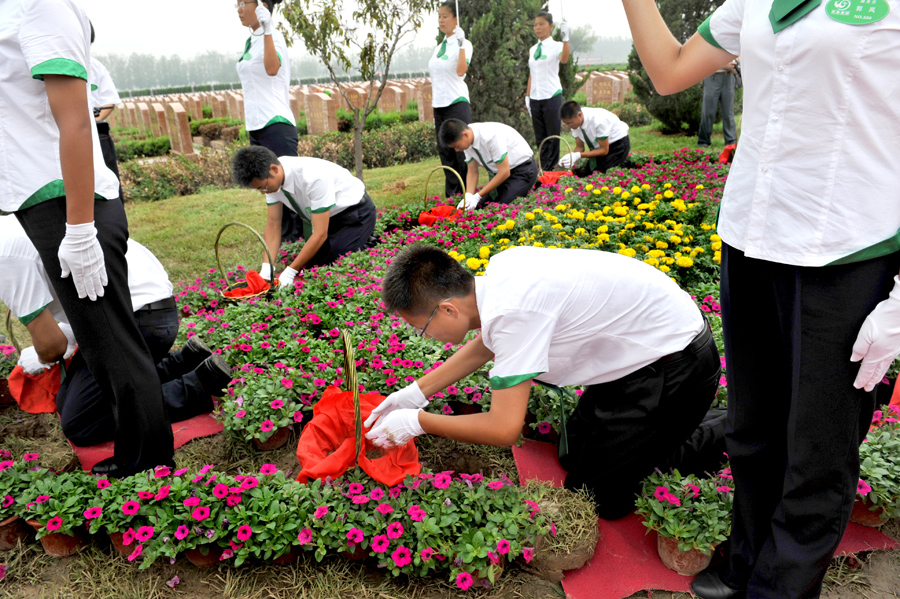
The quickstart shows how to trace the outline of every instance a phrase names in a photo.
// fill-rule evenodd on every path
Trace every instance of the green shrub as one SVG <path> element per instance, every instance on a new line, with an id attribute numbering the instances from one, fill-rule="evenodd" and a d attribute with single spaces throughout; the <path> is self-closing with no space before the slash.
<path id="1" fill-rule="evenodd" d="M 208 119 L 213 117 L 213 111 L 212 106 L 207 105 L 203 105 L 201 109 L 203 118 Z"/>
<path id="2" fill-rule="evenodd" d="M 129 127 L 127 128 L 123 127 L 121 128 L 115 128 L 110 130 L 110 134 L 113 140 L 116 144 L 126 140 L 141 139 L 147 136 L 146 133 L 136 127 Z"/>
<path id="3" fill-rule="evenodd" d="M 170 146 L 170 141 L 168 136 L 161 136 L 159 137 L 149 137 L 142 139 L 127 139 L 116 143 L 116 153 L 119 161 L 124 162 L 136 158 L 147 157 L 164 156 L 169 152 Z"/>
<path id="4" fill-rule="evenodd" d="M 418 122 L 418 110 L 414 107 L 401 112 L 392 112 L 386 113 L 374 112 L 369 115 L 366 120 L 366 131 L 374 131 L 388 127 L 392 127 L 402 123 Z M 353 123 L 353 115 L 349 110 L 341 109 L 337 109 L 338 125 L 338 131 L 343 132 L 348 132 L 352 131 Z"/>
<path id="5" fill-rule="evenodd" d="M 412 162 L 417 162 L 436 155 L 437 149 L 435 142 L 433 124 L 416 122 L 400 124 L 372 131 L 365 131 L 363 137 L 363 156 L 364 168 L 377 168 Z M 298 153 L 302 156 L 313 156 L 334 162 L 352 171 L 354 167 L 353 147 L 353 133 L 331 132 L 317 136 L 307 136 L 301 139 L 298 145 Z"/>
<path id="6" fill-rule="evenodd" d="M 305 114 L 301 111 L 299 117 L 296 122 L 298 137 L 303 136 L 308 134 L 308 129 Z"/>
<path id="7" fill-rule="evenodd" d="M 213 124 L 220 124 L 223 126 L 218 129 L 219 130 L 225 127 L 229 127 L 239 125 L 243 125 L 243 121 L 239 119 L 233 119 L 221 117 L 217 118 L 206 118 L 189 122 L 192 136 L 204 135 L 200 130 L 200 128 L 206 125 Z M 216 139 L 215 137 L 211 139 Z"/>
<path id="8" fill-rule="evenodd" d="M 148 164 L 139 164 L 135 161 L 127 162 L 120 166 L 120 174 L 125 196 L 134 201 L 157 201 L 177 195 L 187 195 L 196 193 L 203 187 L 214 187 L 225 188 L 234 186 L 231 174 L 230 158 L 234 150 L 230 148 L 226 152 L 206 149 L 191 159 L 181 156 L 171 156 L 166 159 Z"/>
<path id="9" fill-rule="evenodd" d="M 653 118 L 649 111 L 638 102 L 626 100 L 623 104 L 617 102 L 603 107 L 617 115 L 623 121 L 631 127 L 645 126 L 651 124 Z"/>

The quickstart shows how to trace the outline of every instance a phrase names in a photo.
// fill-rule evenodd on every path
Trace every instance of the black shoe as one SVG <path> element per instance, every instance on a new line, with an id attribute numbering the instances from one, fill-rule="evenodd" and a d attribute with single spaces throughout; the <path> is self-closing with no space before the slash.
<path id="1" fill-rule="evenodd" d="M 743 599 L 745 595 L 744 591 L 730 587 L 721 580 L 717 569 L 708 568 L 696 576 L 691 585 L 691 590 L 693 594 L 702 599 Z"/>
<path id="2" fill-rule="evenodd" d="M 119 469 L 119 465 L 115 461 L 114 456 L 100 461 L 93 466 L 91 470 L 92 474 L 97 475 L 106 475 L 115 477 Z"/>
<path id="3" fill-rule="evenodd" d="M 233 379 L 231 369 L 221 356 L 217 354 L 213 354 L 207 358 L 194 370 L 204 389 L 208 393 L 213 396 L 220 397 L 223 395 L 223 391 Z"/>
<path id="4" fill-rule="evenodd" d="M 189 338 L 180 351 L 180 355 L 184 365 L 184 370 L 181 372 L 188 372 L 193 370 L 199 366 L 202 362 L 212 355 L 212 350 L 196 335 Z"/>

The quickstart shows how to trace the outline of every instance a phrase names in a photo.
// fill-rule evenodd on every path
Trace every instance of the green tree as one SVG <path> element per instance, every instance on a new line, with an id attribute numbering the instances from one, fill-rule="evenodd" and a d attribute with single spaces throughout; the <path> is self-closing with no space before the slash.
<path id="1" fill-rule="evenodd" d="M 628 61 L 629 76 L 639 102 L 657 119 L 661 122 L 664 133 L 682 132 L 689 134 L 695 134 L 699 127 L 702 104 L 702 88 L 699 84 L 678 93 L 663 97 L 657 93 L 633 46 Z M 661 14 L 675 38 L 684 43 L 696 32 L 699 25 L 725 0 L 656 0 Z"/>
<path id="2" fill-rule="evenodd" d="M 284 17 L 289 31 L 301 38 L 309 53 L 319 58 L 327 69 L 330 77 L 350 105 L 353 118 L 355 168 L 357 177 L 363 179 L 362 137 L 367 116 L 375 109 L 388 79 L 392 60 L 398 49 L 405 45 L 405 38 L 419 29 L 424 15 L 436 7 L 437 0 L 358 0 L 345 7 L 345 0 L 287 0 L 284 4 Z M 349 103 L 344 87 L 347 83 L 347 73 L 358 72 L 362 79 L 368 82 L 370 91 L 364 107 L 356 107 Z"/>

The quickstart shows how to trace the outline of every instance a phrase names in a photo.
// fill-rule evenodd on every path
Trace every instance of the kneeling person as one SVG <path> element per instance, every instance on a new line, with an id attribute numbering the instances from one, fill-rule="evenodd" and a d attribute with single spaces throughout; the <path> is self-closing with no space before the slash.
<path id="1" fill-rule="evenodd" d="M 559 459 L 568 472 L 565 486 L 575 489 L 585 487 L 594 493 L 598 515 L 610 520 L 631 513 L 642 479 L 657 469 L 677 468 L 683 473 L 701 473 L 718 469 L 724 452 L 725 412 L 710 411 L 720 376 L 720 358 L 710 329 L 691 297 L 662 272 L 630 257 L 594 250 L 515 247 L 494 256 L 482 277 L 474 277 L 441 249 L 415 244 L 397 256 L 386 272 L 381 299 L 423 335 L 457 345 L 472 329 L 482 332 L 437 368 L 385 399 L 364 424 L 373 428 L 365 435 L 379 446 L 399 445 L 424 432 L 467 442 L 508 447 L 519 440 L 533 382 L 555 386 L 588 385 L 567 423 L 568 452 Z M 422 411 L 430 396 L 478 370 L 490 360 L 495 361 L 490 372 L 491 411 L 472 415 L 449 416 Z"/>
<path id="2" fill-rule="evenodd" d="M 362 182 L 346 169 L 331 162 L 316 158 L 284 156 L 280 158 L 263 146 L 251 146 L 240 149 L 232 158 L 233 178 L 238 185 L 259 191 L 265 195 L 268 207 L 266 224 L 263 237 L 273 261 L 277 255 L 281 241 L 282 214 L 285 207 L 301 220 L 305 244 L 298 255 L 279 277 L 281 285 L 289 285 L 304 268 L 329 264 L 344 254 L 365 248 L 374 231 L 376 220 L 376 209 Z M 265 279 L 270 278 L 273 268 L 265 255 L 260 274 Z"/>
<path id="3" fill-rule="evenodd" d="M 571 169 L 576 176 L 584 177 L 598 171 L 602 173 L 609 169 L 626 163 L 630 152 L 629 126 L 618 118 L 615 114 L 602 108 L 582 108 L 576 101 L 568 101 L 560 107 L 560 118 L 570 129 L 576 140 L 576 151 L 562 157 L 559 162 L 561 166 Z M 587 161 L 580 166 L 575 166 L 582 158 Z"/>
<path id="4" fill-rule="evenodd" d="M 472 210 L 485 202 L 510 203 L 519 197 L 525 197 L 533 187 L 538 175 L 538 166 L 534 159 L 532 148 L 524 138 L 513 128 L 501 123 L 474 123 L 469 125 L 458 119 L 449 119 L 442 124 L 439 135 L 441 143 L 457 151 L 464 152 L 468 168 L 466 176 L 466 195 L 458 207 Z M 479 164 L 491 174 L 491 179 L 480 191 L 476 192 L 479 176 Z"/>

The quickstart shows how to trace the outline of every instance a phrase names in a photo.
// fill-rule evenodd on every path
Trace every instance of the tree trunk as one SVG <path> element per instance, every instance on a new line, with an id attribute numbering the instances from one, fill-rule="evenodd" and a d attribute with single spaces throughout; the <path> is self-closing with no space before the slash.
<path id="1" fill-rule="evenodd" d="M 356 121 L 354 124 L 354 152 L 355 174 L 358 179 L 363 180 L 363 163 L 362 140 L 363 131 L 365 126 L 365 121 L 361 116 L 357 116 Z"/>

